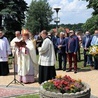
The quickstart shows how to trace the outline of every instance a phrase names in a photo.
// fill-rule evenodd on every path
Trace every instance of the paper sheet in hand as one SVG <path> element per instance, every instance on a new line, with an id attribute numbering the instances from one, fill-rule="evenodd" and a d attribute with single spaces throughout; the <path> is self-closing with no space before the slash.
<path id="1" fill-rule="evenodd" d="M 20 42 L 15 42 L 17 47 L 22 47 L 26 46 L 26 42 L 24 41 L 18 41 Z"/>

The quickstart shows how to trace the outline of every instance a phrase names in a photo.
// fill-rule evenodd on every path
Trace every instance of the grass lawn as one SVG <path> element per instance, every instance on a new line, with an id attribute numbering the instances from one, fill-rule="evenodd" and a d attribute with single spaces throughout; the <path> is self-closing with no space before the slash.
<path id="1" fill-rule="evenodd" d="M 29 95 L 19 96 L 15 98 L 40 98 L 38 94 L 33 94 L 35 95 Z"/>

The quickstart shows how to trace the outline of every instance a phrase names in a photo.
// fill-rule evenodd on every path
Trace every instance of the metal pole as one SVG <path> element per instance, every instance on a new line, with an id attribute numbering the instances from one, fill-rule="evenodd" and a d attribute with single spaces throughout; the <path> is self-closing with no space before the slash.
<path id="1" fill-rule="evenodd" d="M 56 21 L 56 30 L 58 34 L 58 23 Z"/>

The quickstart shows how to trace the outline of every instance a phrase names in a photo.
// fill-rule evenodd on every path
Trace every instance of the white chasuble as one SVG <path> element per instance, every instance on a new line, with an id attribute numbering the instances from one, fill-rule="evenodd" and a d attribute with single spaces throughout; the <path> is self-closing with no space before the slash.
<path id="1" fill-rule="evenodd" d="M 22 76 L 29 75 L 27 74 L 31 75 L 32 74 L 37 75 L 38 71 L 38 67 L 36 53 L 34 46 L 32 42 L 33 41 L 27 40 L 26 39 L 26 44 L 27 44 L 25 49 L 24 47 L 20 49 L 16 52 L 18 59 L 17 57 L 18 70 L 18 74 Z M 30 72 L 30 66 L 33 66 L 33 72 Z"/>

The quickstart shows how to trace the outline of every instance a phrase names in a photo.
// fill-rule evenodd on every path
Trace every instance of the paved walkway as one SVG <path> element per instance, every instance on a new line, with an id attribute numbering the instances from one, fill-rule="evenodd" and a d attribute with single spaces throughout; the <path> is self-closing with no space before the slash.
<path id="1" fill-rule="evenodd" d="M 13 79 L 13 75 L 12 71 L 14 70 L 11 70 L 11 74 L 7 76 L 0 76 L 0 98 L 9 98 L 11 96 L 16 96 L 26 94 L 38 93 L 39 89 L 39 86 L 41 86 L 37 83 L 39 82 L 37 82 L 30 84 L 24 84 L 24 86 L 23 86 L 20 84 L 12 84 L 8 86 L 10 87 L 6 87 Z M 88 71 L 90 70 L 84 70 L 82 72 L 82 70 L 80 71 L 76 74 L 75 74 L 72 72 L 57 71 L 57 75 L 63 75 L 61 76 L 68 75 L 75 79 L 80 79 L 84 82 L 88 83 L 90 85 L 91 89 L 91 94 L 97 97 L 93 97 L 96 98 L 98 97 L 98 70 Z M 16 78 L 18 79 L 18 75 Z"/>
<path id="2" fill-rule="evenodd" d="M 31 87 L 27 87 L 15 86 L 11 86 L 7 87 L 3 86 L 0 86 L 0 98 L 7 98 L 14 97 L 15 98 L 15 96 L 23 95 L 28 94 L 34 94 L 39 92 L 39 88 L 37 87 L 38 88 L 34 87 L 36 88 L 32 87 L 31 89 Z"/>

